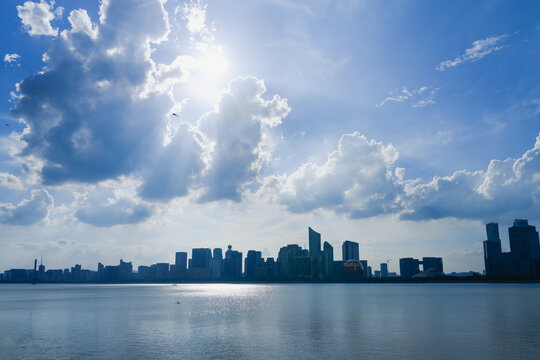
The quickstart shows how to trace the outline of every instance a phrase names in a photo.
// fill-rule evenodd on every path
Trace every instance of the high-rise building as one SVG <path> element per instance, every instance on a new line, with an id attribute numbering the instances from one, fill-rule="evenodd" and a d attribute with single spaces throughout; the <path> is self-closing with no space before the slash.
<path id="1" fill-rule="evenodd" d="M 240 279 L 242 275 L 242 253 L 237 251 L 233 250 L 231 245 L 229 245 L 227 250 L 225 254 L 225 258 L 223 264 L 223 268 L 222 277 L 228 279 Z"/>
<path id="2" fill-rule="evenodd" d="M 319 256 L 321 253 L 321 235 L 310 227 L 308 227 L 309 239 L 309 256 L 314 256 L 312 257 Z"/>
<path id="3" fill-rule="evenodd" d="M 121 258 L 119 268 L 119 272 L 120 280 L 122 281 L 131 280 L 132 278 L 133 269 L 132 262 L 124 262 Z"/>
<path id="4" fill-rule="evenodd" d="M 422 259 L 423 271 L 429 271 L 443 273 L 443 261 L 441 257 L 423 257 Z"/>
<path id="5" fill-rule="evenodd" d="M 359 260 L 360 264 L 361 263 L 364 270 L 364 277 L 369 278 L 367 277 L 371 277 L 370 274 L 371 269 L 368 265 L 368 261 L 366 260 Z"/>
<path id="6" fill-rule="evenodd" d="M 196 248 L 192 249 L 192 256 L 191 263 L 190 267 L 197 268 L 208 268 L 209 266 L 210 260 L 212 257 L 211 250 L 207 248 Z"/>
<path id="7" fill-rule="evenodd" d="M 325 241 L 323 245 L 323 276 L 327 279 L 332 277 L 333 275 L 333 271 L 334 265 L 333 267 L 334 260 L 333 249 L 332 245 Z"/>
<path id="8" fill-rule="evenodd" d="M 245 271 L 245 275 L 247 279 L 254 279 L 256 276 L 256 268 L 262 263 L 264 263 L 264 260 L 262 259 L 262 255 L 261 251 L 249 250 L 245 259 L 245 263 L 244 267 Z"/>
<path id="9" fill-rule="evenodd" d="M 487 241 L 495 241 L 500 243 L 500 241 L 498 223 L 492 223 L 494 222 L 486 224 L 486 227 Z"/>
<path id="10" fill-rule="evenodd" d="M 535 226 L 529 225 L 527 220 L 521 219 L 515 219 L 513 225 L 509 229 L 510 251 L 513 253 L 518 253 L 520 257 L 524 259 L 539 258 L 540 254 L 539 236 Z"/>
<path id="11" fill-rule="evenodd" d="M 380 265 L 380 269 L 381 277 L 383 278 L 387 278 L 388 276 L 388 264 L 386 263 L 381 263 Z"/>
<path id="12" fill-rule="evenodd" d="M 356 242 L 354 242 L 347 240 L 343 242 L 342 249 L 342 255 L 343 261 L 352 260 L 359 260 L 359 244 Z"/>
<path id="13" fill-rule="evenodd" d="M 175 263 L 174 274 L 176 278 L 183 279 L 186 277 L 187 265 L 187 252 L 176 252 L 175 255 Z"/>
<path id="14" fill-rule="evenodd" d="M 292 279 L 296 278 L 297 272 L 296 270 L 295 259 L 304 255 L 302 253 L 302 248 L 296 244 L 289 244 L 279 250 L 277 262 L 278 264 L 278 271 L 279 277 L 286 279 Z"/>
<path id="15" fill-rule="evenodd" d="M 220 260 L 224 259 L 223 258 L 222 249 L 220 248 L 214 248 L 213 253 L 213 259 Z"/>
<path id="16" fill-rule="evenodd" d="M 419 263 L 420 263 L 418 259 L 410 258 L 401 258 L 400 261 L 400 274 L 402 278 L 410 278 L 420 272 L 419 267 Z"/>

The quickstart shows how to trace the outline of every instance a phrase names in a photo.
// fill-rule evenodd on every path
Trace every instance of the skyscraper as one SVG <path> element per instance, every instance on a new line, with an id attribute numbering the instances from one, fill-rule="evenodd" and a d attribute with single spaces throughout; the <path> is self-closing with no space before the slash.
<path id="1" fill-rule="evenodd" d="M 214 248 L 213 253 L 213 259 L 220 260 L 224 259 L 223 258 L 222 249 L 220 248 Z"/>
<path id="2" fill-rule="evenodd" d="M 211 254 L 211 250 L 207 248 L 193 248 L 192 251 L 191 267 L 196 268 L 208 268 L 209 266 L 210 260 L 212 256 Z"/>
<path id="3" fill-rule="evenodd" d="M 388 264 L 386 263 L 381 263 L 380 266 L 381 277 L 384 278 L 388 277 Z"/>
<path id="4" fill-rule="evenodd" d="M 342 255 L 343 261 L 352 260 L 359 260 L 359 245 L 358 243 L 347 240 L 343 242 L 342 249 Z"/>
<path id="5" fill-rule="evenodd" d="M 499 237 L 499 231 L 497 223 L 487 223 L 486 226 L 486 230 L 487 240 L 483 242 L 484 258 L 486 274 L 488 276 L 498 276 L 502 275 L 503 270 L 502 266 L 501 247 L 501 241 Z"/>
<path id="6" fill-rule="evenodd" d="M 309 256 L 319 256 L 321 253 L 321 234 L 308 227 L 309 237 Z"/>
<path id="7" fill-rule="evenodd" d="M 521 219 L 515 219 L 512 227 L 509 228 L 510 249 L 512 253 L 519 253 L 520 257 L 524 259 L 536 258 L 540 257 L 539 235 L 534 226 L 529 225 L 527 220 Z"/>
<path id="8" fill-rule="evenodd" d="M 324 278 L 331 278 L 333 274 L 333 263 L 334 261 L 333 248 L 329 243 L 325 241 L 323 245 L 323 274 Z"/>
<path id="9" fill-rule="evenodd" d="M 262 254 L 261 251 L 249 250 L 245 259 L 245 263 L 244 267 L 245 271 L 245 275 L 247 279 L 253 279 L 257 276 L 255 276 L 256 272 L 256 267 L 265 262 L 262 258 Z"/>
<path id="10" fill-rule="evenodd" d="M 175 276 L 183 280 L 186 276 L 187 264 L 187 252 L 176 252 L 175 255 Z"/>
<path id="11" fill-rule="evenodd" d="M 406 278 L 410 278 L 416 274 L 420 272 L 419 267 L 419 263 L 420 263 L 418 259 L 410 258 L 401 258 L 400 261 L 400 273 L 401 277 Z"/>

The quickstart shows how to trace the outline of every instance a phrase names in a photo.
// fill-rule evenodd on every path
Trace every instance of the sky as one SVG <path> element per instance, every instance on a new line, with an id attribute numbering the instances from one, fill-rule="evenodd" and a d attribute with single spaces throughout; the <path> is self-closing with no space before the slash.
<path id="1" fill-rule="evenodd" d="M 0 2 L 0 121 L 0 269 L 32 267 L 34 258 L 42 258 L 47 268 L 64 268 L 77 263 L 94 270 L 98 261 L 111 265 L 122 259 L 138 265 L 174 261 L 174 252 L 203 246 L 263 251 L 263 256 L 277 257 L 278 248 L 294 242 L 306 247 L 308 225 L 322 234 L 340 260 L 343 240 L 358 241 L 361 255 L 375 269 L 387 261 L 390 271 L 399 271 L 399 257 L 442 256 L 445 271 L 483 271 L 482 243 L 487 222 L 499 222 L 503 249 L 508 250 L 507 229 L 515 218 L 525 218 L 533 225 L 540 225 L 540 52 L 540 3 L 533 1 L 296 1 L 284 0 L 236 1 L 112 0 L 4 1 Z"/>

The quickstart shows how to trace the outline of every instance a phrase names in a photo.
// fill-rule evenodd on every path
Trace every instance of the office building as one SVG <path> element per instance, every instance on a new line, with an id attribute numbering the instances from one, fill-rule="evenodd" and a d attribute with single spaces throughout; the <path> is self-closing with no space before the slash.
<path id="1" fill-rule="evenodd" d="M 402 278 L 411 278 L 415 275 L 420 272 L 419 265 L 420 263 L 418 259 L 410 258 L 401 258 L 400 261 L 400 274 Z"/>
<path id="2" fill-rule="evenodd" d="M 333 267 L 334 259 L 333 248 L 329 243 L 325 241 L 323 245 L 323 259 L 322 263 L 323 271 L 323 277 L 326 279 L 332 278 L 333 274 Z"/>
<path id="3" fill-rule="evenodd" d="M 257 266 L 260 266 L 265 261 L 262 259 L 262 255 L 261 251 L 249 250 L 246 257 L 245 262 L 244 268 L 245 270 L 245 275 L 247 279 L 255 279 L 256 277 L 256 270 Z"/>
<path id="4" fill-rule="evenodd" d="M 309 249 L 309 256 L 311 256 L 315 257 L 320 255 L 321 253 L 321 234 L 308 227 Z"/>
<path id="5" fill-rule="evenodd" d="M 380 269 L 381 277 L 383 278 L 387 278 L 388 276 L 388 264 L 386 263 L 381 263 L 380 265 Z"/>
<path id="6" fill-rule="evenodd" d="M 359 244 L 356 242 L 354 242 L 347 240 L 343 242 L 342 249 L 342 255 L 343 261 L 352 260 L 359 260 Z"/>

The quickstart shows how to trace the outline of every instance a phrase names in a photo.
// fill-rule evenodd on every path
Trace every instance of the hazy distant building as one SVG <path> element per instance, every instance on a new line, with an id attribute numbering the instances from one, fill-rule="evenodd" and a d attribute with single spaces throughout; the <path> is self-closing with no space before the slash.
<path id="1" fill-rule="evenodd" d="M 186 277 L 187 267 L 187 252 L 176 252 L 175 255 L 175 259 L 174 276 L 178 279 L 183 279 Z"/>
<path id="2" fill-rule="evenodd" d="M 278 264 L 278 269 L 279 277 L 285 279 L 292 279 L 296 278 L 297 274 L 295 260 L 298 257 L 303 256 L 302 248 L 296 244 L 289 244 L 279 250 L 277 262 Z"/>
<path id="3" fill-rule="evenodd" d="M 418 259 L 410 258 L 401 258 L 399 262 L 400 264 L 400 274 L 402 278 L 411 278 L 415 275 L 420 272 L 420 271 L 419 267 L 420 263 Z"/>
<path id="4" fill-rule="evenodd" d="M 222 277 L 231 280 L 240 279 L 242 275 L 242 253 L 237 251 L 233 250 L 231 245 L 229 245 L 227 250 L 225 254 L 225 258 L 223 261 L 223 268 Z"/>
<path id="5" fill-rule="evenodd" d="M 360 260 L 358 261 L 362 264 L 364 271 L 364 277 L 368 278 L 369 276 L 370 278 L 370 273 L 371 269 L 368 265 L 368 261 L 366 260 Z"/>
<path id="6" fill-rule="evenodd" d="M 261 251 L 249 250 L 245 259 L 244 270 L 245 268 L 245 275 L 247 279 L 251 279 L 251 280 L 256 278 L 256 270 L 257 266 L 259 266 L 264 262 Z"/>
<path id="7" fill-rule="evenodd" d="M 380 266 L 381 277 L 386 278 L 388 277 L 388 264 L 386 263 L 381 263 Z"/>
<path id="8" fill-rule="evenodd" d="M 210 259 L 212 258 L 212 254 L 210 249 L 208 248 L 196 248 L 192 249 L 192 254 L 191 263 L 190 267 L 197 268 L 209 268 Z"/>
<path id="9" fill-rule="evenodd" d="M 343 261 L 352 260 L 359 260 L 359 244 L 356 242 L 354 242 L 347 240 L 343 242 L 342 249 L 342 255 Z"/>
<path id="10" fill-rule="evenodd" d="M 443 261 L 441 257 L 423 257 L 422 260 L 423 271 L 430 271 L 439 273 L 443 273 Z"/>
<path id="11" fill-rule="evenodd" d="M 133 269 L 132 262 L 124 262 L 121 258 L 119 268 L 119 272 L 120 280 L 123 281 L 131 280 L 132 279 Z"/>
<path id="12" fill-rule="evenodd" d="M 323 267 L 323 274 L 324 278 L 328 279 L 333 277 L 334 272 L 333 271 L 334 256 L 333 252 L 333 248 L 330 243 L 329 243 L 325 241 L 323 245 L 323 259 L 322 263 Z"/>
<path id="13" fill-rule="evenodd" d="M 222 248 L 214 248 L 213 251 L 213 259 L 219 260 L 223 260 Z"/>
<path id="14" fill-rule="evenodd" d="M 528 221 L 524 219 L 515 219 L 512 227 L 508 229 L 510 245 L 510 252 L 505 253 L 501 252 L 501 245 L 498 236 L 498 225 L 495 223 L 490 223 L 486 225 L 486 229 L 487 239 L 484 243 L 484 250 L 485 272 L 488 277 L 499 278 L 509 278 L 516 277 L 521 278 L 540 277 L 540 250 L 539 237 L 535 227 L 528 224 Z"/>
<path id="15" fill-rule="evenodd" d="M 309 256 L 319 256 L 321 252 L 321 235 L 310 227 L 308 227 L 309 247 Z"/>

